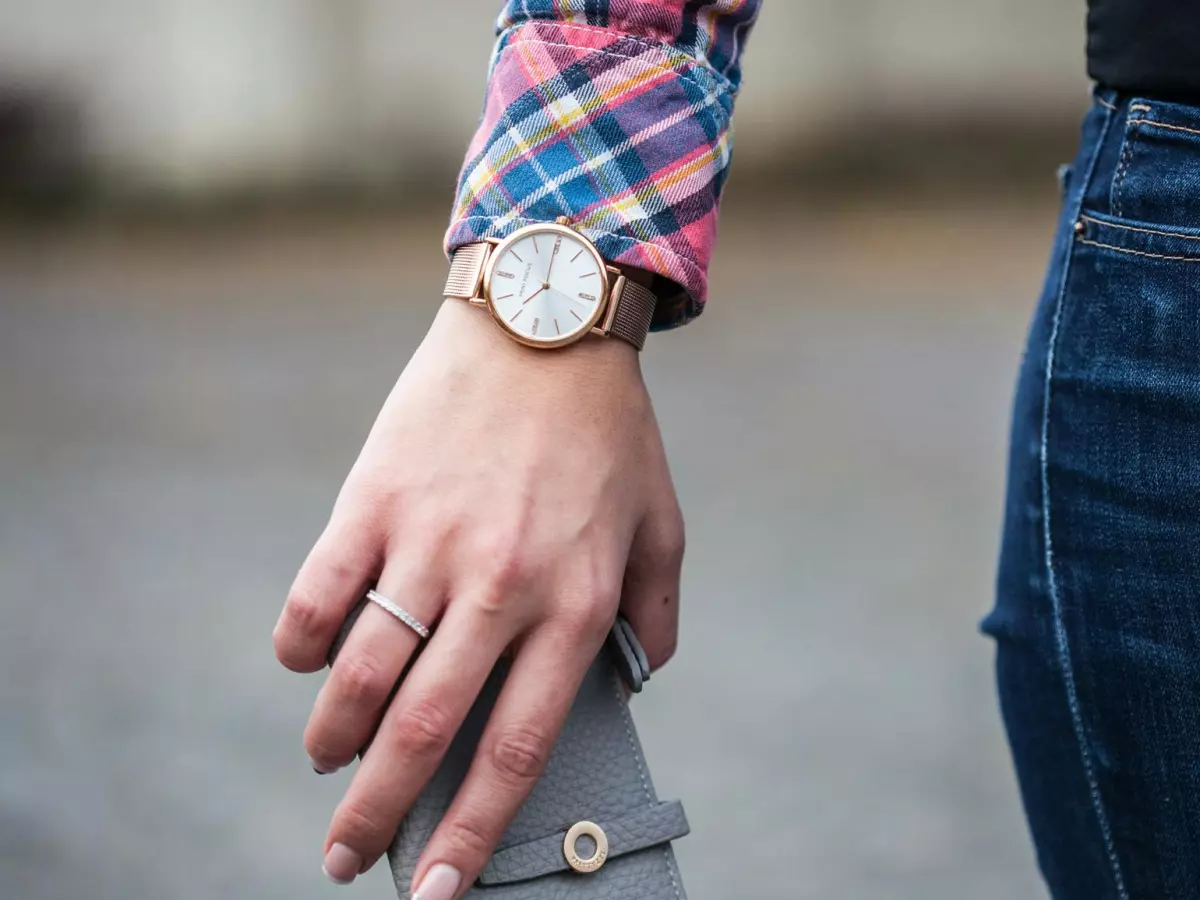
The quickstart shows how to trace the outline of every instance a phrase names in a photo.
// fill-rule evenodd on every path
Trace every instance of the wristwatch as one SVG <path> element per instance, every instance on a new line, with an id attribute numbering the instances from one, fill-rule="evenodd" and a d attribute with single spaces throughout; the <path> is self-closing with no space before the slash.
<path id="1" fill-rule="evenodd" d="M 490 239 L 462 246 L 454 252 L 444 295 L 486 307 L 508 336 L 527 346 L 544 349 L 565 347 L 590 334 L 618 337 L 641 350 L 650 326 L 656 300 L 655 293 L 605 261 L 593 243 L 569 225 L 570 220 L 562 216 L 553 223 L 526 225 L 502 240 Z"/>

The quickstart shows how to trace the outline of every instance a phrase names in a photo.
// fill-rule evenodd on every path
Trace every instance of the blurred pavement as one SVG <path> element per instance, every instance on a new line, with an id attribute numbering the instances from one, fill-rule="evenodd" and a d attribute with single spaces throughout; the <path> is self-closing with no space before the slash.
<path id="1" fill-rule="evenodd" d="M 6 900 L 393 897 L 381 868 L 347 892 L 320 877 L 320 841 L 345 779 L 314 777 L 298 739 L 319 679 L 291 676 L 275 664 L 268 639 L 286 588 L 322 522 L 375 412 L 431 317 L 442 274 L 439 213 L 410 221 L 273 222 L 159 233 L 139 227 L 0 238 L 0 805 L 0 895 Z M 730 206 L 714 275 L 712 309 L 685 332 L 652 338 L 645 360 L 689 525 L 681 654 L 634 706 L 660 795 L 685 799 L 694 832 L 677 847 L 691 898 L 1002 900 L 1042 896 L 993 697 L 990 645 L 975 629 L 990 600 L 1001 508 L 1006 415 L 1025 322 L 1036 296 L 1054 209 L 1009 199 L 915 209 L 863 209 L 781 222 Z"/>

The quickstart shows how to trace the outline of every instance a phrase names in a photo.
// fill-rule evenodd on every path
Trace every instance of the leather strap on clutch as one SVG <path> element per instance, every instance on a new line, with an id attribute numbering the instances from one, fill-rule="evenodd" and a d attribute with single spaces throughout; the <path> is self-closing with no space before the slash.
<path id="1" fill-rule="evenodd" d="M 607 843 L 606 862 L 686 836 L 690 829 L 681 804 L 677 800 L 635 810 L 613 820 L 599 823 L 595 826 L 604 833 Z M 516 883 L 558 872 L 570 871 L 571 867 L 565 856 L 563 833 L 555 834 L 498 851 L 480 877 L 479 883 L 484 886 Z"/>

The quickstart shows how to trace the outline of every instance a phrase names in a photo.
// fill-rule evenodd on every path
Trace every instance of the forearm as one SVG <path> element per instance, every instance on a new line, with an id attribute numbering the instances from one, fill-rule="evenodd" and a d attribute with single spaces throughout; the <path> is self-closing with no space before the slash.
<path id="1" fill-rule="evenodd" d="M 350 882 L 381 856 L 502 655 L 513 654 L 513 666 L 455 801 L 426 846 L 412 886 L 424 900 L 453 900 L 470 887 L 541 772 L 583 677 L 620 609 L 644 644 L 650 668 L 664 664 L 675 648 L 684 527 L 638 358 L 653 307 L 658 327 L 681 324 L 703 310 L 719 198 L 729 164 L 729 131 L 742 41 L 761 0 L 513 0 L 502 16 L 482 120 L 462 172 L 446 249 L 509 235 L 456 255 L 443 308 L 391 394 L 338 499 L 330 522 L 302 567 L 274 634 L 277 656 L 291 669 L 314 672 L 324 666 L 334 637 L 369 587 L 373 598 L 353 625 L 314 707 L 304 740 L 316 771 L 336 771 L 372 742 L 331 824 L 324 846 L 326 874 L 339 883 Z"/>

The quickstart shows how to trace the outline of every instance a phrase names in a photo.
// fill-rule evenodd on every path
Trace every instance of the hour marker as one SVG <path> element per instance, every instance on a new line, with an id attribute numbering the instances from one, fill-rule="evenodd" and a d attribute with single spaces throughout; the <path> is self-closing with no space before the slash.
<path id="1" fill-rule="evenodd" d="M 498 272 L 494 272 L 497 277 L 502 277 L 511 279 L 516 277 L 514 273 L 506 272 Z"/>
<path id="2" fill-rule="evenodd" d="M 540 251 L 536 242 L 536 237 L 532 237 L 532 241 L 535 253 L 540 255 Z"/>
<path id="3" fill-rule="evenodd" d="M 553 319 L 555 325 L 556 333 L 557 334 L 561 335 L 561 330 L 557 321 L 557 317 Z"/>
<path id="4" fill-rule="evenodd" d="M 574 257 L 572 257 L 571 262 L 574 262 L 578 257 L 584 253 L 586 248 L 583 248 L 578 251 Z"/>
<path id="5" fill-rule="evenodd" d="M 507 299 L 515 295 L 513 293 L 509 293 L 509 294 L 493 298 L 497 301 Z"/>
<path id="6" fill-rule="evenodd" d="M 535 318 L 532 326 L 532 334 L 537 336 L 540 319 Z"/>
<path id="7" fill-rule="evenodd" d="M 597 273 L 593 271 L 594 272 L 589 272 L 583 275 L 577 276 L 581 278 L 591 277 L 595 276 Z"/>
<path id="8" fill-rule="evenodd" d="M 511 322 L 515 321 L 518 316 L 523 312 L 523 307 L 522 309 L 518 309 L 516 313 L 511 317 L 509 321 Z"/>
<path id="9" fill-rule="evenodd" d="M 593 295 L 582 292 L 578 294 L 579 298 L 591 302 L 596 302 L 597 298 Z"/>
<path id="10" fill-rule="evenodd" d="M 510 250 L 511 255 L 513 256 L 519 261 L 523 263 L 525 261 L 514 251 L 516 250 Z"/>
<path id="11" fill-rule="evenodd" d="M 571 314 L 581 322 L 584 320 L 572 309 L 570 310 L 569 310 Z"/>

